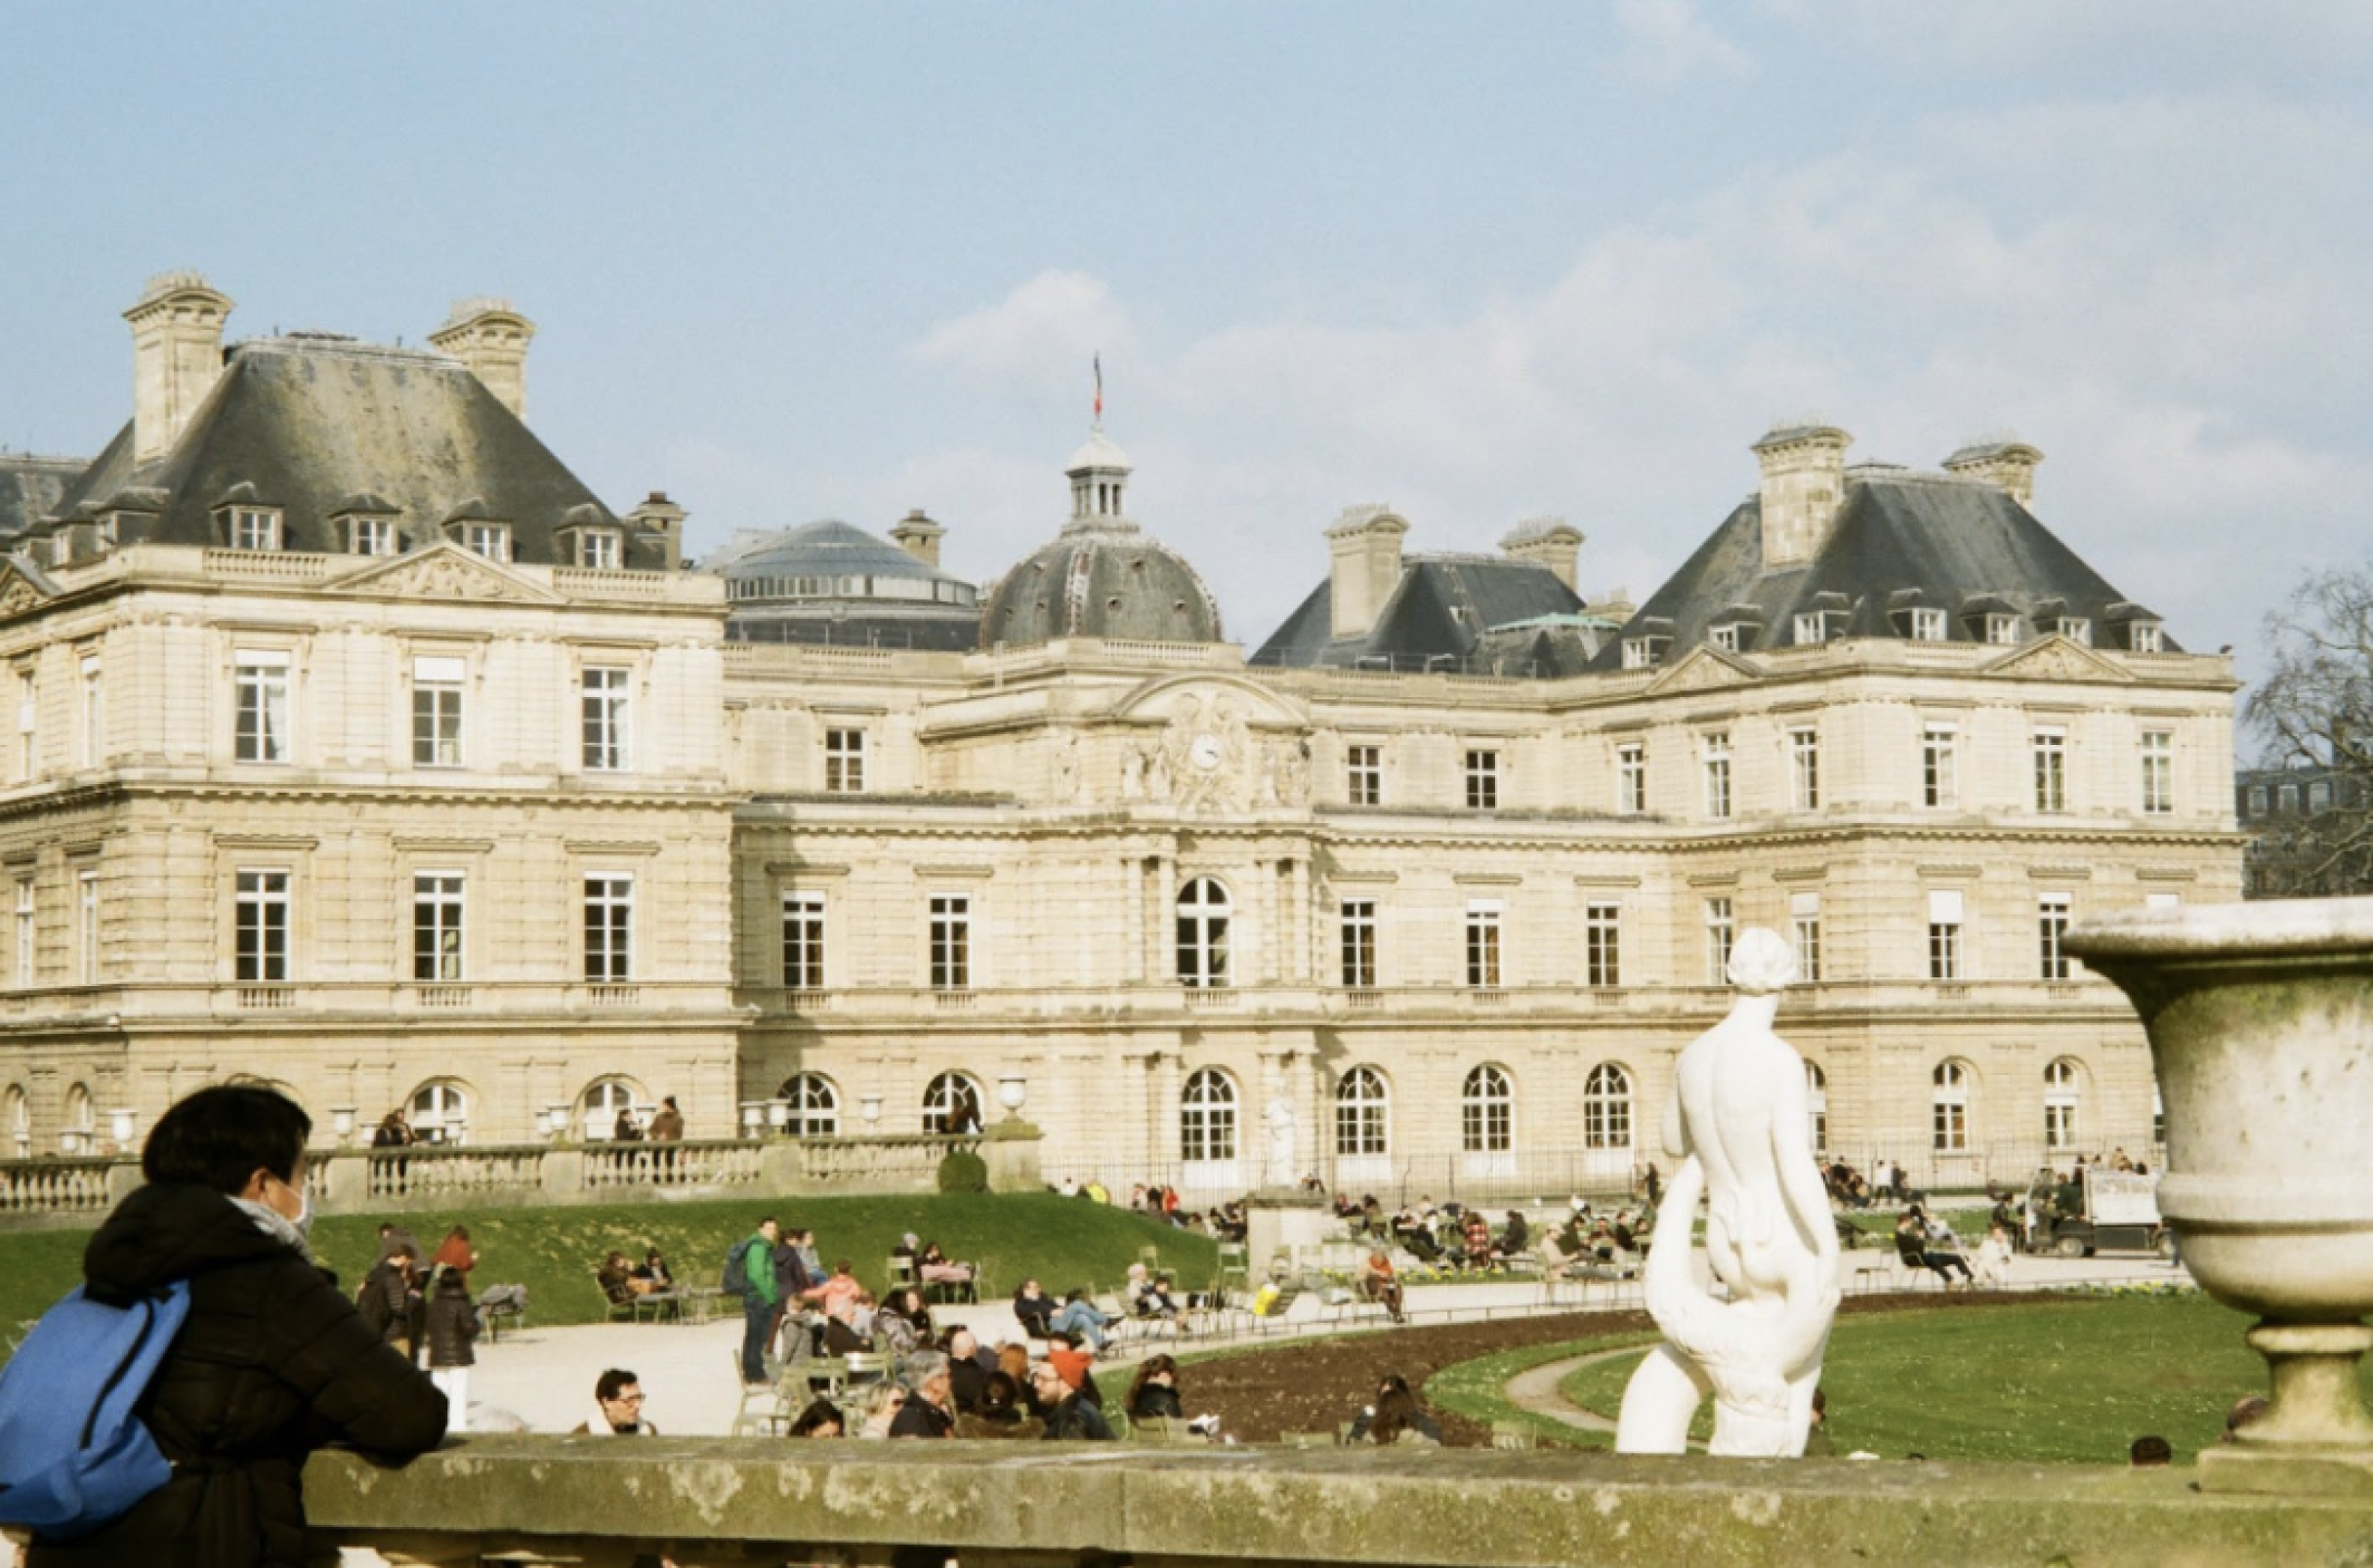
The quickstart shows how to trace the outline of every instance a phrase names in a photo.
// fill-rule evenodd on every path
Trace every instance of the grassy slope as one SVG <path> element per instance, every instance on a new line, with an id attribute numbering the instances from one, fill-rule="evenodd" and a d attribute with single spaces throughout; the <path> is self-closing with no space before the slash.
<path id="1" fill-rule="evenodd" d="M 1153 1246 L 1186 1288 L 1201 1288 L 1216 1270 L 1216 1248 L 1210 1240 L 1101 1205 L 1048 1194 L 822 1198 L 487 1211 L 394 1217 L 432 1249 L 453 1222 L 467 1224 L 483 1259 L 473 1285 L 527 1284 L 534 1321 L 548 1325 L 600 1321 L 604 1313 L 590 1269 L 613 1246 L 638 1259 L 648 1244 L 660 1247 L 685 1284 L 715 1286 L 726 1248 L 767 1214 L 814 1229 L 823 1259 L 849 1259 L 864 1283 L 880 1291 L 890 1250 L 905 1230 L 937 1240 L 952 1257 L 986 1262 L 990 1287 L 1007 1296 L 1028 1272 L 1055 1294 L 1077 1284 L 1114 1288 L 1143 1246 Z M 0 1236 L 0 1332 L 35 1315 L 78 1282 L 85 1232 L 45 1232 Z M 313 1232 L 317 1253 L 351 1287 L 376 1257 L 379 1216 L 322 1217 Z"/>
<path id="2" fill-rule="evenodd" d="M 2265 1362 L 2242 1340 L 2250 1320 L 2197 1296 L 2041 1301 L 2030 1307 L 1927 1311 L 1840 1320 L 1827 1351 L 1823 1377 L 1836 1453 L 1865 1450 L 1894 1459 L 1916 1452 L 1933 1459 L 2120 1464 L 2134 1437 L 2152 1432 L 2169 1438 L 2180 1465 L 2216 1440 L 2233 1399 L 2266 1390 Z M 1562 1384 L 1567 1397 L 1597 1412 L 1614 1414 L 1635 1361 L 1625 1357 L 1579 1370 Z"/>

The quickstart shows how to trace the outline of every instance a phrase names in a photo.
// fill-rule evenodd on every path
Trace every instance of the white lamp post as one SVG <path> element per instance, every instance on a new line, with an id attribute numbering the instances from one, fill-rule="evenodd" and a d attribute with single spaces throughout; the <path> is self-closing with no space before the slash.
<path id="1" fill-rule="evenodd" d="M 859 1097 L 859 1116 L 869 1129 L 879 1122 L 883 1109 L 883 1097 L 878 1094 L 870 1094 Z"/>
<path id="2" fill-rule="evenodd" d="M 332 1123 L 334 1134 L 340 1145 L 345 1146 L 353 1136 L 356 1127 L 357 1109 L 352 1105 L 332 1108 Z"/>
<path id="3" fill-rule="evenodd" d="M 135 1129 L 135 1113 L 129 1108 L 115 1108 L 110 1113 L 110 1132 L 113 1141 L 119 1149 L 129 1147 L 133 1139 Z"/>

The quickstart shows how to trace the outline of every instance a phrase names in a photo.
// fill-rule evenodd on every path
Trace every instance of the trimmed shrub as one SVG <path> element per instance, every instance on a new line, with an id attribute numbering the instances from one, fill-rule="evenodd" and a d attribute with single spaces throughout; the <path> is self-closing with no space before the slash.
<path id="1" fill-rule="evenodd" d="M 978 1154 L 958 1150 L 943 1157 L 937 1170 L 937 1189 L 943 1193 L 983 1192 L 988 1191 L 988 1173 L 985 1161 Z"/>

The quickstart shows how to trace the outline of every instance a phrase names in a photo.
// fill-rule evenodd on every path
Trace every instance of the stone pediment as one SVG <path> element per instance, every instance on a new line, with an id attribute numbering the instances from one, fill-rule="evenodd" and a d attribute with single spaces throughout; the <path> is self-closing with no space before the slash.
<path id="1" fill-rule="evenodd" d="M 1700 644 L 1650 683 L 1646 689 L 1649 694 L 1683 693 L 1754 683 L 1762 679 L 1762 673 L 1753 665 L 1737 655 Z"/>
<path id="2" fill-rule="evenodd" d="M 503 602 L 558 605 L 562 598 L 483 557 L 449 542 L 440 542 L 425 550 L 367 566 L 328 585 L 330 592 L 346 595 L 434 599 L 454 602 Z"/>
<path id="3" fill-rule="evenodd" d="M 1254 681 L 1240 677 L 1200 673 L 1157 678 L 1139 686 L 1120 701 L 1112 711 L 1115 718 L 1139 722 L 1167 722 L 1226 708 L 1253 725 L 1305 727 L 1308 716 L 1289 699 Z"/>
<path id="4" fill-rule="evenodd" d="M 2093 649 L 2064 637 L 2054 635 L 2020 647 L 1983 667 L 1981 674 L 2008 679 L 2105 681 L 2129 683 L 2133 677 Z"/>
<path id="5" fill-rule="evenodd" d="M 11 560 L 0 564 L 0 619 L 11 619 L 38 609 L 47 603 L 54 595 Z"/>

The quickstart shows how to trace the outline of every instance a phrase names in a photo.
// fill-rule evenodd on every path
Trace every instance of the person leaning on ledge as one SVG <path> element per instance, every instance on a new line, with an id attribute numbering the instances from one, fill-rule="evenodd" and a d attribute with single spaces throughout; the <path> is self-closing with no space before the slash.
<path id="1" fill-rule="evenodd" d="M 635 1372 L 620 1369 L 608 1369 L 598 1378 L 595 1392 L 596 1410 L 593 1416 L 573 1429 L 571 1435 L 655 1436 L 658 1429 L 641 1418 L 645 1399 Z"/>
<path id="2" fill-rule="evenodd" d="M 150 1132 L 141 1158 L 146 1184 L 128 1196 L 93 1237 L 84 1256 L 91 1297 L 120 1302 L 186 1279 L 190 1311 L 143 1401 L 143 1416 L 175 1474 L 121 1517 L 68 1544 L 33 1543 L 22 1561 L 29 1568 L 291 1568 L 307 1562 L 301 1471 L 309 1454 L 335 1441 L 396 1464 L 437 1447 L 447 1429 L 447 1397 L 370 1327 L 310 1251 L 305 1149 L 312 1123 L 302 1108 L 273 1091 L 256 1086 L 218 1086 L 198 1091 L 169 1108 Z"/>

